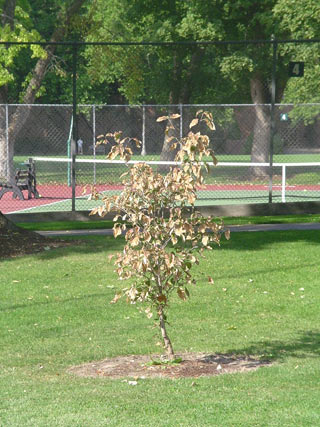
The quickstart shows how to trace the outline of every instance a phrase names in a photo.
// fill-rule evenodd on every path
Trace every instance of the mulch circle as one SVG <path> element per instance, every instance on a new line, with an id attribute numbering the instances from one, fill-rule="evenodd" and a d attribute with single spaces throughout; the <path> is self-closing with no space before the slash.
<path id="1" fill-rule="evenodd" d="M 264 366 L 270 366 L 270 362 L 266 361 L 262 361 L 249 357 L 242 357 L 230 355 L 195 353 L 184 353 L 175 356 L 183 360 L 179 363 L 171 363 L 151 364 L 152 360 L 158 361 L 162 357 L 158 355 L 151 356 L 143 355 L 120 356 L 106 359 L 101 361 L 89 363 L 69 368 L 68 372 L 75 375 L 83 377 L 89 377 L 112 378 L 116 379 L 123 378 L 133 378 L 136 380 L 146 378 L 180 378 L 187 377 L 196 378 L 206 376 L 213 376 L 227 373 L 244 372 L 257 369 Z"/>

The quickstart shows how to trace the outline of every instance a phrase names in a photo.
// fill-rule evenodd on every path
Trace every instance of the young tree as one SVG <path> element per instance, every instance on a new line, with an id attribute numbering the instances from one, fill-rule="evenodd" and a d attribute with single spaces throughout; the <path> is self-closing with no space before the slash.
<path id="1" fill-rule="evenodd" d="M 222 232 L 229 239 L 229 233 L 222 222 L 218 224 L 212 217 L 203 217 L 196 209 L 197 190 L 204 186 L 203 166 L 208 169 L 208 157 L 212 158 L 214 164 L 218 163 L 213 152 L 209 147 L 209 136 L 190 130 L 188 136 L 179 140 L 172 136 L 171 142 L 173 150 L 180 147 L 175 159 L 177 165 L 166 174 L 157 173 L 146 163 L 135 163 L 125 175 L 124 189 L 119 196 L 103 197 L 103 205 L 93 210 L 91 214 L 97 213 L 102 216 L 112 211 L 117 213 L 114 219 L 113 233 L 116 238 L 126 230 L 125 237 L 126 243 L 122 252 L 117 254 L 115 261 L 116 271 L 121 281 L 130 279 L 131 285 L 115 295 L 112 304 L 124 295 L 131 304 L 146 303 L 145 311 L 148 317 L 157 316 L 161 333 L 168 358 L 173 358 L 174 354 L 173 347 L 166 328 L 167 312 L 171 295 L 176 292 L 183 301 L 189 296 L 189 287 L 197 282 L 191 273 L 192 266 L 199 263 L 199 258 L 205 249 L 211 250 L 211 243 L 219 244 Z M 128 162 L 133 151 L 127 146 L 130 138 L 122 138 L 121 131 L 105 136 L 100 142 L 108 143 L 110 137 L 115 141 L 107 158 L 112 159 L 118 156 Z M 190 129 L 204 121 L 212 131 L 214 127 L 211 114 L 200 110 L 190 124 Z M 168 121 L 166 132 L 170 131 L 174 119 L 179 118 L 178 113 L 173 115 L 160 117 L 157 121 Z M 140 145 L 139 141 L 135 139 L 136 144 Z M 119 222 L 120 219 L 126 223 Z"/>

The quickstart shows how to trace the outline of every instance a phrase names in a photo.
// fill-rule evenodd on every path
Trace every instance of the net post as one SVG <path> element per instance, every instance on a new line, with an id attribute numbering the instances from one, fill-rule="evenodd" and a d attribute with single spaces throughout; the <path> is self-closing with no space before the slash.
<path id="1" fill-rule="evenodd" d="M 281 199 L 284 204 L 286 201 L 286 197 L 285 199 L 286 193 L 286 166 L 284 163 L 282 166 L 282 177 L 281 194 Z"/>

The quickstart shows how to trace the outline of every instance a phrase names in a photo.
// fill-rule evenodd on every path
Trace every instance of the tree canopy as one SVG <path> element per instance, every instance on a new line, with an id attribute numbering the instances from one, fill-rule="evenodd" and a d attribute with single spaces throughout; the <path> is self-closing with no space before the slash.
<path id="1" fill-rule="evenodd" d="M 78 66 L 78 92 L 80 102 L 106 103 L 115 98 L 124 103 L 146 102 L 163 103 L 248 103 L 260 101 L 270 102 L 269 86 L 272 69 L 272 48 L 262 44 L 213 46 L 171 46 L 87 47 L 84 52 L 80 51 Z M 69 20 L 68 29 L 59 40 L 68 41 L 75 40 L 123 42 L 167 42 L 243 40 L 269 40 L 273 38 L 319 38 L 319 3 L 315 0 L 308 0 L 304 2 L 283 0 L 233 0 L 204 2 L 200 0 L 180 1 L 112 0 L 87 0 L 81 2 L 85 8 Z M 77 2 L 57 0 L 0 0 L 1 18 L 1 41 L 41 41 L 50 40 L 55 29 L 61 27 L 61 20 L 70 5 Z M 284 98 L 287 102 L 308 101 L 318 101 L 315 76 L 317 72 L 318 44 L 308 45 L 286 45 L 278 47 L 278 101 Z M 32 71 L 38 59 L 46 55 L 43 48 L 35 45 L 29 47 L 21 46 L 0 46 L 0 81 L 2 102 L 21 102 L 31 78 Z M 37 90 L 36 98 L 45 103 L 70 102 L 72 92 L 71 77 L 71 50 L 65 46 L 57 49 L 47 68 L 42 87 Z M 291 58 L 298 58 L 308 63 L 308 71 L 304 79 L 293 79 L 287 84 L 286 66 Z M 255 99 L 250 83 L 260 81 L 261 91 Z"/>

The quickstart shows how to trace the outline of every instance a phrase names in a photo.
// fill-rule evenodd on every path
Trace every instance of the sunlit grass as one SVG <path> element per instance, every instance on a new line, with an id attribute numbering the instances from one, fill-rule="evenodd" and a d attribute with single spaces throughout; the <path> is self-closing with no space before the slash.
<path id="1" fill-rule="evenodd" d="M 202 351 L 210 353 L 232 353 L 270 359 L 274 365 L 251 372 L 207 378 L 172 380 L 138 380 L 137 387 L 118 380 L 77 378 L 65 373 L 69 366 L 122 354 L 152 354 L 161 351 L 156 345 L 159 335 L 152 323 L 133 306 L 122 301 L 114 305 L 108 304 L 121 284 L 107 260 L 107 254 L 121 249 L 124 240 L 108 237 L 82 238 L 83 244 L 44 252 L 36 255 L 1 261 L 0 266 L 0 340 L 1 344 L 0 361 L 0 424 L 6 426 L 105 426 L 172 426 L 239 426 L 312 426 L 320 424 L 319 404 L 320 394 L 319 384 L 320 328 L 319 313 L 320 231 L 287 231 L 285 232 L 233 233 L 230 241 L 223 241 L 221 247 L 215 247 L 197 269 L 198 285 L 190 289 L 191 297 L 187 303 L 175 298 L 169 310 L 169 331 L 176 351 Z M 209 274 L 215 279 L 212 286 L 206 281 Z"/>

